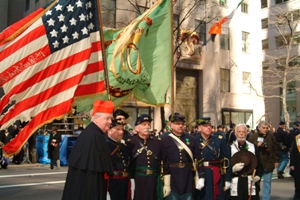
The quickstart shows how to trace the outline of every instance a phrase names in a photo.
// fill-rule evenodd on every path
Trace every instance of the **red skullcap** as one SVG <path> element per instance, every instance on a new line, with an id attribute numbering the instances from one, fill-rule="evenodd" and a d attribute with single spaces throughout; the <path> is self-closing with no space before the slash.
<path id="1" fill-rule="evenodd" d="M 101 113 L 108 113 L 112 114 L 114 110 L 114 103 L 111 101 L 96 100 L 93 105 L 93 114 L 91 115 L 95 115 L 95 114 L 100 112 Z"/>

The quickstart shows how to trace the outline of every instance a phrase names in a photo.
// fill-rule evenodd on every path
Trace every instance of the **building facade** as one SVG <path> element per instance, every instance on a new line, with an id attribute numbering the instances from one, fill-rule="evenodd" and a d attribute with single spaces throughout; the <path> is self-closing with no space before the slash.
<path id="1" fill-rule="evenodd" d="M 300 95 L 299 91 L 300 85 L 299 79 L 300 69 L 300 53 L 299 49 L 300 45 L 300 27 L 298 26 L 294 28 L 296 24 L 299 24 L 300 20 L 300 2 L 296 0 L 261 0 L 261 24 L 262 32 L 261 30 L 262 47 L 263 51 L 262 54 L 264 81 L 264 91 L 267 96 L 276 96 L 273 98 L 265 98 L 266 116 L 274 125 L 277 128 L 280 121 L 284 121 L 283 103 L 280 98 L 283 94 L 282 84 L 286 78 L 287 88 L 286 95 L 286 104 L 290 120 L 289 127 L 293 127 L 293 122 L 300 119 Z M 285 44 L 285 38 L 288 43 L 291 39 L 291 34 L 294 34 L 293 44 Z M 287 21 L 282 19 L 288 19 L 291 26 L 291 28 L 287 25 Z M 287 74 L 285 79 L 282 75 L 283 71 Z M 288 46 L 291 46 L 290 50 L 286 50 Z M 286 58 L 288 57 L 288 63 L 286 66 Z"/>
<path id="2" fill-rule="evenodd" d="M 173 4 L 174 44 L 174 66 L 175 98 L 174 111 L 168 106 L 162 109 L 144 106 L 138 102 L 132 100 L 124 104 L 122 108 L 130 114 L 128 122 L 132 127 L 137 116 L 144 113 L 150 113 L 154 119 L 152 127 L 158 130 L 163 128 L 164 119 L 167 119 L 172 112 L 178 112 L 186 116 L 187 126 L 190 130 L 195 124 L 195 120 L 201 116 L 210 116 L 214 125 L 237 123 L 245 123 L 254 128 L 259 120 L 265 116 L 265 109 L 264 98 L 257 95 L 255 91 L 262 93 L 262 57 L 261 36 L 261 17 L 257 13 L 261 13 L 261 6 L 255 2 L 245 0 L 237 9 L 232 19 L 223 24 L 222 33 L 217 35 L 213 38 L 208 32 L 212 25 L 223 17 L 229 15 L 238 5 L 238 1 L 228 0 L 209 1 L 199 0 L 174 0 Z M 101 0 L 103 27 L 118 28 L 123 27 L 148 8 L 154 4 L 155 0 L 146 1 L 140 0 L 133 4 L 126 0 Z M 0 20 L 7 26 L 20 19 L 49 1 L 33 0 L 20 1 L 16 0 L 6 0 L 5 4 L 8 10 Z M 16 11 L 11 10 L 17 2 L 20 6 L 18 14 L 23 16 L 15 16 Z M 184 46 L 193 50 L 193 54 L 186 54 Z M 188 33 L 186 38 L 179 37 Z"/>

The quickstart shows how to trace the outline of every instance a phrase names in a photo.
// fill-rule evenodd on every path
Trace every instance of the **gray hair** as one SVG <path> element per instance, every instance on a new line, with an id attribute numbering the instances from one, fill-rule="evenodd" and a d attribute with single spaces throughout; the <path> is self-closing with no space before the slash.
<path id="1" fill-rule="evenodd" d="M 235 132 L 237 132 L 237 128 L 241 126 L 244 127 L 247 132 L 247 128 L 246 124 L 242 123 L 239 124 L 237 124 L 235 128 Z"/>
<path id="2" fill-rule="evenodd" d="M 267 121 L 263 120 L 259 122 L 257 126 L 258 126 L 259 129 L 262 125 L 266 125 L 269 126 L 270 123 Z"/>
<path id="3" fill-rule="evenodd" d="M 96 113 L 92 116 L 91 121 L 94 121 L 95 116 L 94 118 L 95 115 L 100 116 L 103 114 L 100 112 L 98 112 Z"/>

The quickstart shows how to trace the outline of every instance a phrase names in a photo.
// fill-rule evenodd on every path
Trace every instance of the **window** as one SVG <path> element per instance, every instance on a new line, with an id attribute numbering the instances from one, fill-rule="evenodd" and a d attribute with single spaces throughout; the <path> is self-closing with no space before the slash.
<path id="1" fill-rule="evenodd" d="M 262 39 L 262 50 L 267 50 L 269 47 L 268 43 L 268 39 L 264 39 L 263 41 Z"/>
<path id="2" fill-rule="evenodd" d="M 220 37 L 220 48 L 226 50 L 230 50 L 230 40 L 229 33 L 227 34 L 221 34 Z"/>
<path id="3" fill-rule="evenodd" d="M 223 108 L 221 112 L 222 112 L 222 124 L 227 125 L 229 125 L 233 123 L 236 124 L 243 123 L 249 125 L 250 127 L 254 127 L 253 122 L 253 110 L 232 109 L 228 108 Z"/>
<path id="4" fill-rule="evenodd" d="M 291 39 L 291 36 L 289 35 L 285 35 L 283 36 L 279 36 L 275 37 L 276 47 L 282 47 L 280 46 L 288 45 Z M 295 45 L 300 44 L 300 32 L 295 32 L 294 35 L 293 39 L 293 43 L 291 44 Z M 287 43 L 286 45 L 284 38 L 286 39 Z"/>
<path id="5" fill-rule="evenodd" d="M 251 73 L 249 72 L 243 72 L 243 93 L 247 93 L 247 94 L 251 93 L 251 84 L 250 86 L 251 80 Z"/>
<path id="6" fill-rule="evenodd" d="M 246 13 L 248 13 L 248 4 L 246 3 L 242 3 L 241 6 L 241 12 Z"/>
<path id="7" fill-rule="evenodd" d="M 108 27 L 116 27 L 116 0 L 102 0 L 101 3 L 101 10 L 102 22 L 103 26 Z"/>
<path id="8" fill-rule="evenodd" d="M 286 58 L 282 58 L 278 59 L 275 61 L 276 63 L 277 68 L 282 69 L 286 67 Z"/>
<path id="9" fill-rule="evenodd" d="M 195 20 L 195 30 L 197 34 L 200 38 L 200 44 L 205 45 L 206 45 L 206 22 L 204 21 L 199 20 Z"/>
<path id="10" fill-rule="evenodd" d="M 268 7 L 268 0 L 261 0 L 261 7 L 262 9 Z"/>
<path id="11" fill-rule="evenodd" d="M 228 69 L 221 69 L 221 91 L 224 92 L 230 92 L 230 70 Z"/>
<path id="12" fill-rule="evenodd" d="M 222 6 L 226 6 L 227 4 L 227 0 L 219 0 L 219 4 Z"/>
<path id="13" fill-rule="evenodd" d="M 300 58 L 297 56 L 293 58 L 290 58 L 288 65 L 290 67 L 299 67 L 300 65 Z M 276 62 L 277 68 L 285 68 L 286 66 L 286 58 L 279 58 L 281 59 L 277 59 Z"/>
<path id="14" fill-rule="evenodd" d="M 261 25 L 262 29 L 264 29 L 268 28 L 268 18 L 265 18 L 261 20 Z"/>
<path id="15" fill-rule="evenodd" d="M 242 52 L 249 53 L 250 51 L 250 36 L 249 38 L 250 33 L 246 32 L 243 31 L 242 34 Z"/>
<path id="16" fill-rule="evenodd" d="M 262 68 L 265 70 L 269 68 L 269 62 L 267 61 L 263 61 L 262 64 Z"/>
<path id="17" fill-rule="evenodd" d="M 275 0 L 275 4 L 278 4 L 283 3 L 288 1 L 290 0 Z"/>
<path id="18" fill-rule="evenodd" d="M 30 6 L 30 1 L 28 0 L 26 0 L 25 5 L 25 11 L 29 10 Z"/>
<path id="19" fill-rule="evenodd" d="M 290 19 L 292 21 L 298 21 L 300 18 L 300 9 L 296 9 L 298 10 L 294 10 L 291 12 Z"/>
<path id="20" fill-rule="evenodd" d="M 297 57 L 293 58 L 290 59 L 289 66 L 291 67 L 295 67 L 293 66 L 299 67 L 300 65 L 300 59 L 297 55 Z"/>

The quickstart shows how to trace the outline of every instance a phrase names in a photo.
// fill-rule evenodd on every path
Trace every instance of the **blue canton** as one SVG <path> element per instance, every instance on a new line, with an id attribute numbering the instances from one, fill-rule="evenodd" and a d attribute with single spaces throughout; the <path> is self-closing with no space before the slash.
<path id="1" fill-rule="evenodd" d="M 42 18 L 43 24 L 45 25 L 47 37 L 49 41 L 49 45 L 52 52 L 58 51 L 83 39 L 90 37 L 90 33 L 97 31 L 99 31 L 99 23 L 97 13 L 97 6 L 94 0 L 71 0 L 67 1 L 61 0 L 50 9 L 46 13 Z"/>

